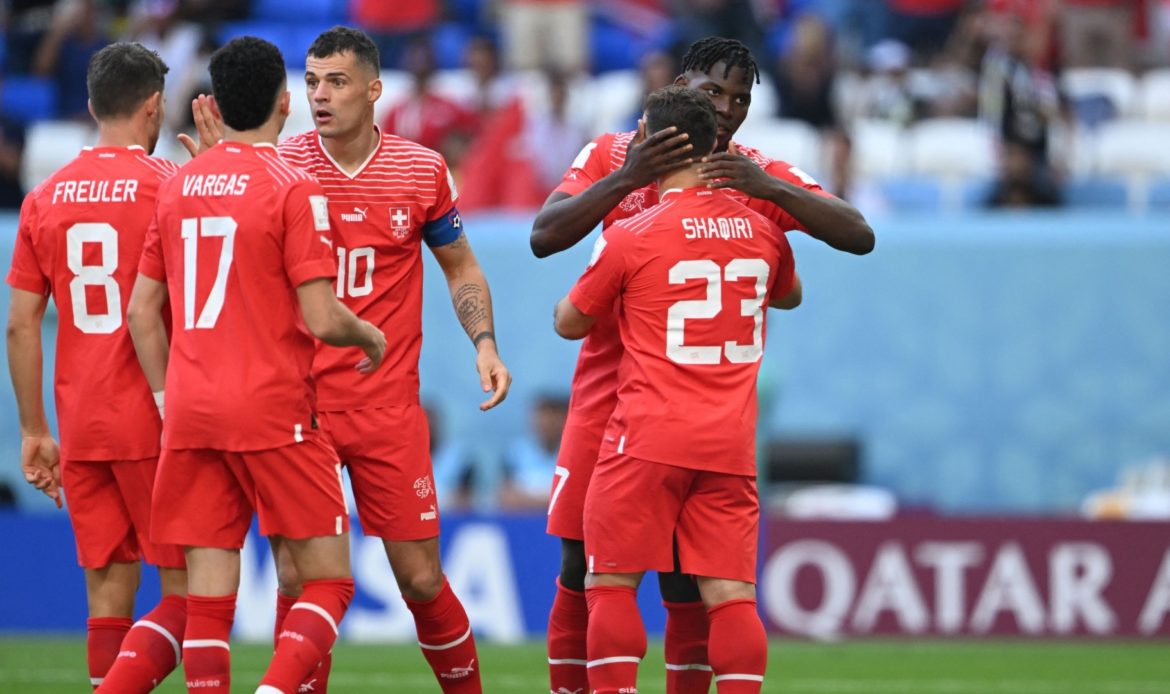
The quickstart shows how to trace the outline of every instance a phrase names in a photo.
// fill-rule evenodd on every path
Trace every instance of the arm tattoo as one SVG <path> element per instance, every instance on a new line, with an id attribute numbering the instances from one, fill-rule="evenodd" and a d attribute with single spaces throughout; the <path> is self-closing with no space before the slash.
<path id="1" fill-rule="evenodd" d="M 453 294 L 452 298 L 457 317 L 468 336 L 475 341 L 481 340 L 480 333 L 490 331 L 489 308 L 489 299 L 485 286 L 477 283 L 467 283 L 458 287 Z"/>
<path id="2" fill-rule="evenodd" d="M 457 238 L 441 248 L 449 250 L 461 250 L 467 248 L 469 245 L 466 235 L 461 232 Z"/>

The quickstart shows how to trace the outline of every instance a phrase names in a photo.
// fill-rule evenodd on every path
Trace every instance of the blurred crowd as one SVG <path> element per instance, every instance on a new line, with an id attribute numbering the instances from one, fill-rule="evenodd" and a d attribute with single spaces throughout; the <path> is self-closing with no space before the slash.
<path id="1" fill-rule="evenodd" d="M 1096 127 L 1120 114 L 1108 84 L 1072 95 L 1060 87 L 1062 71 L 1092 66 L 1136 73 L 1165 64 L 1170 56 L 1170 0 L 410 0 L 6 0 L 0 114 L 0 207 L 18 206 L 24 121 L 41 117 L 86 120 L 85 67 L 91 54 L 112 40 L 137 40 L 157 50 L 171 68 L 167 89 L 170 133 L 191 128 L 187 98 L 206 89 L 206 62 L 212 50 L 234 34 L 278 32 L 291 69 L 298 65 L 313 34 L 334 21 L 352 22 L 375 36 L 385 70 L 409 80 L 380 113 L 384 128 L 441 151 L 458 174 L 470 170 L 464 207 L 537 207 L 598 124 L 632 129 L 640 110 L 640 96 L 673 80 L 687 44 L 709 34 L 738 38 L 754 50 L 773 98 L 757 98 L 757 108 L 776 118 L 807 123 L 820 137 L 819 162 L 792 162 L 820 173 L 826 187 L 845 197 L 864 198 L 872 192 L 854 164 L 855 124 L 907 127 L 925 118 L 979 118 L 997 133 L 998 174 L 984 201 L 991 206 L 1058 205 L 1069 164 L 1068 132 Z M 618 70 L 637 71 L 641 89 L 632 94 L 596 89 L 585 99 L 580 85 Z M 611 118 L 597 119 L 598 99 L 624 102 L 604 105 Z M 442 80 L 450 72 L 459 72 L 457 89 Z"/>

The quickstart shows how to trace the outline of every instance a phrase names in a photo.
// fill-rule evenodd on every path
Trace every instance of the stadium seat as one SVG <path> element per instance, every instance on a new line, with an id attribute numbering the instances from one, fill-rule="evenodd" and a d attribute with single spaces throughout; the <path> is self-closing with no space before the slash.
<path id="1" fill-rule="evenodd" d="M 751 105 L 748 113 L 747 120 L 752 121 L 763 119 L 774 118 L 778 116 L 779 99 L 773 81 L 769 75 L 764 74 L 760 76 L 761 82 L 753 86 Z"/>
<path id="2" fill-rule="evenodd" d="M 84 147 L 93 143 L 96 139 L 95 131 L 86 125 L 71 121 L 40 121 L 30 125 L 26 133 L 24 154 L 22 161 L 20 176 L 22 186 L 26 191 L 32 189 L 56 170 L 74 158 Z"/>
<path id="3" fill-rule="evenodd" d="M 851 129 L 853 168 L 857 175 L 867 178 L 884 178 L 905 173 L 907 168 L 907 150 L 905 133 L 899 126 L 888 121 L 878 120 L 857 120 Z"/>
<path id="4" fill-rule="evenodd" d="M 593 131 L 600 133 L 627 129 L 632 115 L 638 112 L 642 97 L 642 80 L 637 70 L 614 70 L 597 75 L 593 80 L 593 91 L 597 98 L 593 100 Z"/>
<path id="5" fill-rule="evenodd" d="M 0 112 L 17 121 L 26 122 L 51 119 L 57 116 L 58 100 L 57 85 L 49 79 L 26 76 L 6 76 L 0 84 Z"/>
<path id="6" fill-rule="evenodd" d="M 468 104 L 474 100 L 477 89 L 474 76 L 469 69 L 447 69 L 438 71 L 431 82 L 435 91 L 441 95 L 462 104 Z"/>
<path id="7" fill-rule="evenodd" d="M 345 22 L 348 15 L 347 3 L 343 0 L 251 0 L 251 16 L 258 20 L 281 22 L 327 22 L 334 24 Z"/>
<path id="8" fill-rule="evenodd" d="M 1077 68 L 1064 71 L 1060 82 L 1063 92 L 1074 102 L 1090 99 L 1095 96 L 1106 96 L 1120 117 L 1130 116 L 1135 110 L 1137 91 L 1136 81 L 1130 73 L 1122 69 L 1108 68 Z"/>
<path id="9" fill-rule="evenodd" d="M 455 69 L 464 67 L 464 56 L 465 48 L 472 36 L 472 32 L 466 27 L 460 24 L 452 22 L 445 22 L 435 27 L 431 33 L 431 44 L 438 62 L 438 69 L 443 70 Z"/>
<path id="10" fill-rule="evenodd" d="M 287 26 L 281 22 L 250 20 L 224 22 L 218 33 L 217 39 L 222 44 L 238 37 L 247 35 L 259 37 L 269 41 L 280 47 L 288 43 L 286 35 L 288 31 Z"/>
<path id="11" fill-rule="evenodd" d="M 271 39 L 280 49 L 283 55 L 287 66 L 294 69 L 304 68 L 308 48 L 319 34 L 332 27 L 333 23 L 321 22 L 316 23 L 296 24 L 290 25 L 278 34 L 276 39 Z M 303 81 L 303 73 L 298 81 Z"/>
<path id="12" fill-rule="evenodd" d="M 1143 117 L 1147 120 L 1156 121 L 1170 121 L 1170 69 L 1161 69 L 1147 72 L 1139 82 L 1139 100 Z"/>
<path id="13" fill-rule="evenodd" d="M 1097 135 L 1096 162 L 1098 171 L 1108 174 L 1125 175 L 1141 175 L 1170 174 L 1170 124 L 1132 121 L 1115 121 L 1102 127 Z"/>
<path id="14" fill-rule="evenodd" d="M 820 136 L 813 127 L 801 121 L 775 118 L 768 118 L 745 123 L 734 137 L 736 141 L 759 149 L 765 156 L 783 160 L 804 170 L 815 177 L 823 170 Z"/>
<path id="15" fill-rule="evenodd" d="M 972 177 L 986 177 L 993 174 L 994 164 L 994 143 L 992 133 L 982 124 L 976 120 L 941 118 L 921 121 L 909 130 L 909 149 L 911 168 L 913 173 L 953 180 Z"/>
<path id="16" fill-rule="evenodd" d="M 1065 185 L 1063 193 L 1065 206 L 1072 209 L 1103 208 L 1124 209 L 1128 200 L 1126 184 L 1117 178 L 1093 177 L 1091 178 L 1074 178 Z"/>

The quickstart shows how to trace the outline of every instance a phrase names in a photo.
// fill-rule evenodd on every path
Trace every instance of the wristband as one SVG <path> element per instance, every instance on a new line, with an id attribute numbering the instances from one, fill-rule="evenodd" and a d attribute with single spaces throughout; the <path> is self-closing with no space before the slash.
<path id="1" fill-rule="evenodd" d="M 153 397 L 161 419 L 164 414 L 164 400 L 165 390 L 153 391 Z"/>

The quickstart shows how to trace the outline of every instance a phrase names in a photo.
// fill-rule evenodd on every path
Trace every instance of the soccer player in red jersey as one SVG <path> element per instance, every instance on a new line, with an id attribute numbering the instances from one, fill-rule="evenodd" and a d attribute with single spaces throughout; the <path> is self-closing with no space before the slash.
<path id="1" fill-rule="evenodd" d="M 649 210 L 610 226 L 596 244 L 591 265 L 570 293 L 556 307 L 556 330 L 569 340 L 586 336 L 598 318 L 612 315 L 620 298 L 619 331 L 624 353 L 617 391 L 618 404 L 608 422 L 584 508 L 588 612 L 587 665 L 590 690 L 599 694 L 636 692 L 637 664 L 646 652 L 646 636 L 635 601 L 636 590 L 644 571 L 671 572 L 677 560 L 682 572 L 694 576 L 711 624 L 707 658 L 720 694 L 759 693 L 767 657 L 766 636 L 756 608 L 754 589 L 759 510 L 755 479 L 756 378 L 764 350 L 766 304 L 790 309 L 799 303 L 801 292 L 790 247 L 780 227 L 727 191 L 708 189 L 696 164 L 659 176 L 660 202 Z M 712 152 L 716 139 L 715 107 L 693 89 L 674 85 L 647 97 L 645 122 L 654 132 L 670 125 L 685 134 L 699 156 Z"/>
<path id="2" fill-rule="evenodd" d="M 61 505 L 60 489 L 68 489 L 68 510 L 75 534 L 79 562 L 85 571 L 88 604 L 87 655 L 91 684 L 99 687 L 116 661 L 130 667 L 119 676 L 120 692 L 147 692 L 179 663 L 178 644 L 186 618 L 184 558 L 180 547 L 150 542 L 150 500 L 159 452 L 161 416 L 137 361 L 123 317 L 160 184 L 177 170 L 172 163 L 151 157 L 163 122 L 163 86 L 167 67 L 157 54 L 137 44 L 117 43 L 100 50 L 90 61 L 87 77 L 90 110 L 98 124 L 99 140 L 37 187 L 24 200 L 8 284 L 12 286 L 8 336 L 8 360 L 19 410 L 22 437 L 21 464 L 26 478 Z M 55 387 L 61 437 L 60 452 L 48 429 L 42 399 L 41 323 L 51 295 L 59 308 Z M 159 567 L 163 597 L 158 606 L 131 626 L 141 558 Z"/>
<path id="3" fill-rule="evenodd" d="M 336 262 L 323 189 L 311 176 L 284 163 L 274 145 L 290 110 L 283 59 L 274 45 L 260 39 L 244 36 L 228 43 L 211 56 L 210 73 L 214 96 L 226 126 L 223 141 L 182 167 L 161 189 L 155 218 L 148 232 L 128 313 L 132 338 L 148 382 L 166 393 L 163 445 L 152 505 L 153 537 L 185 546 L 188 566 L 188 619 L 183 641 L 183 660 L 189 692 L 229 692 L 230 683 L 230 635 L 239 580 L 240 550 L 255 512 L 263 535 L 280 538 L 301 571 L 305 589 L 285 619 L 276 650 L 257 692 L 296 692 L 303 679 L 331 649 L 354 589 L 349 562 L 348 517 L 337 455 L 318 429 L 312 380 L 313 336 L 333 344 L 359 346 L 366 355 L 355 367 L 366 374 L 380 365 L 386 342 L 380 330 L 353 315 L 332 293 Z M 169 343 L 160 312 L 168 299 L 175 326 Z"/>
<path id="4" fill-rule="evenodd" d="M 336 294 L 346 305 L 390 334 L 386 369 L 373 378 L 357 379 L 349 366 L 354 352 L 320 345 L 313 365 L 322 427 L 338 451 L 351 477 L 358 514 L 365 534 L 381 538 L 398 586 L 415 619 L 420 648 L 443 692 L 481 692 L 476 646 L 466 612 L 443 575 L 439 555 L 438 507 L 429 452 L 429 431 L 419 399 L 418 361 L 421 347 L 422 244 L 429 246 L 446 277 L 456 313 L 477 351 L 476 366 L 484 391 L 493 393 L 479 408 L 487 410 L 504 400 L 512 379 L 496 351 L 489 287 L 463 232 L 452 179 L 440 154 L 376 128 L 373 106 L 381 94 L 377 48 L 366 34 L 338 26 L 321 34 L 307 50 L 306 90 L 316 129 L 281 142 L 280 154 L 292 165 L 315 176 L 326 191 L 337 256 Z M 300 592 L 302 578 L 278 543 L 273 546 L 278 569 L 277 624 Z M 215 116 L 207 104 L 194 103 L 197 121 L 205 124 L 200 139 L 214 139 Z M 328 657 L 306 683 L 321 689 L 328 681 Z"/>
<path id="5" fill-rule="evenodd" d="M 683 72 L 675 81 L 708 96 L 716 107 L 718 132 L 715 153 L 705 158 L 699 173 L 712 188 L 727 188 L 750 207 L 766 215 L 785 230 L 799 229 L 837 249 L 858 254 L 868 253 L 874 245 L 873 232 L 855 208 L 825 192 L 811 177 L 788 163 L 771 159 L 753 148 L 733 144 L 731 139 L 746 117 L 759 71 L 747 48 L 736 40 L 712 37 L 695 42 L 684 57 Z M 582 517 L 585 497 L 605 426 L 616 404 L 617 367 L 622 353 L 615 316 L 604 316 L 584 340 L 574 376 L 569 418 L 564 432 L 550 498 L 548 531 L 562 538 L 562 566 L 548 628 L 548 651 L 551 691 L 571 691 L 587 686 L 585 662 L 586 605 L 583 590 L 585 570 Z M 601 135 L 585 147 L 535 219 L 530 241 L 535 255 L 542 257 L 570 248 L 601 223 L 606 227 L 658 203 L 657 176 L 693 162 L 696 156 L 686 134 L 669 128 L 648 135 L 644 123 L 637 132 Z M 707 616 L 691 579 L 670 572 L 658 575 L 667 615 L 665 646 L 668 693 L 707 692 L 711 678 L 706 659 Z"/>

